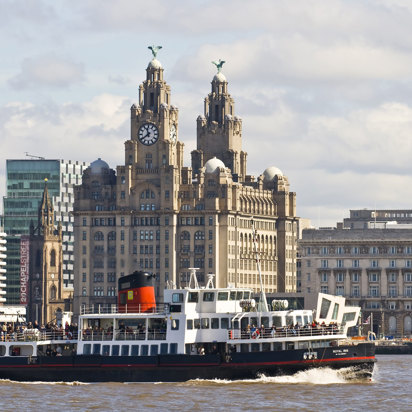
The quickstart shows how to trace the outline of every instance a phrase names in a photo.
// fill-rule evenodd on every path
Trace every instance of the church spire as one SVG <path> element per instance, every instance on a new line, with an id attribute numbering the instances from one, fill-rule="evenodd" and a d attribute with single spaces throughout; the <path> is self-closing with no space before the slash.
<path id="1" fill-rule="evenodd" d="M 41 231 L 45 234 L 54 234 L 54 211 L 51 199 L 50 198 L 47 185 L 48 179 L 45 179 L 45 184 L 42 199 L 39 210 L 39 227 Z"/>

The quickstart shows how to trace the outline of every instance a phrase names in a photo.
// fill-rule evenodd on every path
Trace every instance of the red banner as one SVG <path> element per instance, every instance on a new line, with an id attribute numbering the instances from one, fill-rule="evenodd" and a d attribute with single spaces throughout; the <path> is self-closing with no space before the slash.
<path id="1" fill-rule="evenodd" d="M 22 234 L 20 244 L 20 304 L 24 305 L 28 305 L 28 292 L 29 284 L 28 286 L 29 276 L 29 236 Z"/>

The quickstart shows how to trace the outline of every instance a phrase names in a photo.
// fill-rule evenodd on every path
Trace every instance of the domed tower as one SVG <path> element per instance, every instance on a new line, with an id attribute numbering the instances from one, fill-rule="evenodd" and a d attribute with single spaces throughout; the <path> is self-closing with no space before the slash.
<path id="1" fill-rule="evenodd" d="M 210 159 L 218 156 L 231 171 L 234 177 L 234 180 L 243 181 L 246 175 L 246 161 L 247 153 L 242 150 L 242 119 L 234 114 L 234 100 L 228 92 L 228 83 L 225 76 L 221 71 L 224 61 L 211 62 L 216 65 L 218 71 L 215 75 L 211 83 L 211 93 L 205 98 L 204 105 L 204 115 L 197 117 L 197 150 L 191 152 L 193 173 L 197 174 L 200 168 Z"/>

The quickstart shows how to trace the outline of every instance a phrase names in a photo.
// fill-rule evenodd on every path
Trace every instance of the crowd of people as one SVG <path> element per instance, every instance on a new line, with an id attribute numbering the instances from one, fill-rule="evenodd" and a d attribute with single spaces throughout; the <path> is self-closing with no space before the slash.
<path id="1" fill-rule="evenodd" d="M 302 326 L 300 323 L 290 324 L 286 326 L 278 327 L 273 326 L 269 328 L 263 325 L 259 328 L 254 325 L 247 325 L 247 327 L 241 331 L 241 338 L 244 339 L 252 338 L 252 339 L 281 337 L 295 335 L 311 335 L 315 334 L 319 335 L 328 334 L 337 334 L 339 328 L 336 322 L 332 322 L 327 325 L 324 322 L 320 323 L 313 319 L 313 322 Z"/>
<path id="2" fill-rule="evenodd" d="M 59 325 L 55 322 L 50 322 L 45 325 L 39 325 L 37 321 L 24 323 L 18 323 L 6 322 L 0 323 L 0 341 L 21 341 L 47 339 L 68 340 L 77 339 L 77 332 L 78 328 L 76 322 L 70 325 L 67 321 L 63 328 L 63 326 Z"/>

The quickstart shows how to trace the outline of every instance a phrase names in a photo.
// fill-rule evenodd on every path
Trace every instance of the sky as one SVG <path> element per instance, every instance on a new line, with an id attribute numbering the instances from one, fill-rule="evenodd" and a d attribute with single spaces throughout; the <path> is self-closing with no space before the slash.
<path id="1" fill-rule="evenodd" d="M 412 165 L 412 0 L 75 0 L 71 1 L 39 0 L 0 0 L 0 197 L 6 196 L 6 159 L 23 159 L 28 154 L 42 157 L 92 162 L 100 156 L 113 168 L 124 163 L 124 143 L 130 135 L 129 106 L 137 102 L 139 85 L 145 78 L 145 70 L 151 57 L 148 45 L 163 45 L 158 57 L 164 68 L 164 77 L 172 91 L 172 103 L 179 108 L 179 139 L 184 143 L 185 165 L 190 167 L 190 152 L 196 148 L 196 117 L 203 112 L 203 103 L 216 70 L 210 61 L 220 59 L 227 61 L 222 70 L 228 81 L 229 92 L 235 100 L 235 114 L 243 119 L 243 148 L 248 154 L 248 173 L 257 176 L 270 166 L 276 166 L 288 177 L 291 190 L 297 193 L 297 215 L 311 220 L 314 226 L 332 226 L 349 215 L 349 209 L 411 209 Z"/>

